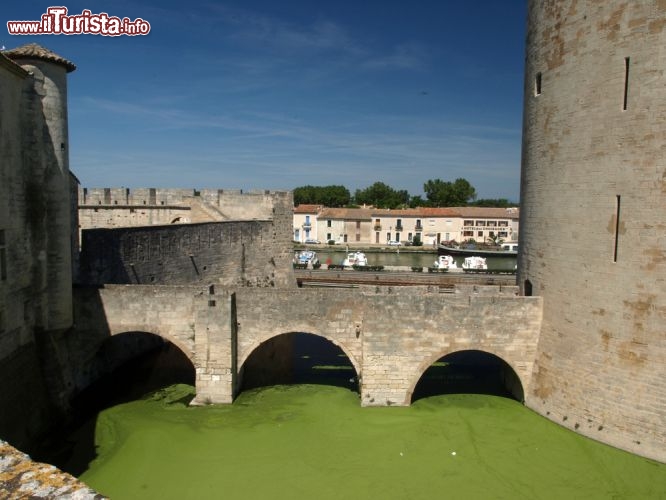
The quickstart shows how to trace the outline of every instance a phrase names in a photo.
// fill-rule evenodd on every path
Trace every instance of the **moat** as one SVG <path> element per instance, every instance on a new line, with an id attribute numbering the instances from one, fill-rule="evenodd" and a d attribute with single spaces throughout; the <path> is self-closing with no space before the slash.
<path id="1" fill-rule="evenodd" d="M 110 399 L 97 400 L 94 396 L 102 391 L 92 390 L 80 400 L 80 415 L 98 407 L 82 425 L 52 449 L 50 459 L 110 498 L 199 498 L 221 496 L 225 498 L 426 498 L 444 495 L 468 498 L 659 498 L 666 490 L 666 466 L 589 440 L 537 415 L 504 392 L 493 363 L 480 355 L 482 369 L 471 369 L 467 358 L 447 357 L 431 367 L 417 386 L 411 407 L 361 408 L 355 373 L 345 356 L 333 345 L 314 336 L 298 335 L 294 340 L 289 384 L 251 388 L 263 377 L 246 371 L 246 387 L 233 405 L 189 407 L 195 389 L 188 382 L 194 377 L 179 351 L 169 344 L 117 371 L 106 383 L 118 389 Z"/>

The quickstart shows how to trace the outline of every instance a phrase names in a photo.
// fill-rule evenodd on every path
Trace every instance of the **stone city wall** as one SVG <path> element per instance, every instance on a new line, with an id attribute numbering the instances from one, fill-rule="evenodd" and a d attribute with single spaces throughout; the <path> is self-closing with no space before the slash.
<path id="1" fill-rule="evenodd" d="M 279 205 L 290 202 L 292 193 L 258 190 L 245 191 L 239 190 L 207 189 L 199 190 L 193 189 L 123 188 L 89 188 L 79 187 L 78 194 L 80 229 L 129 227 L 181 223 L 193 223 L 232 220 L 273 219 Z"/>
<path id="2" fill-rule="evenodd" d="M 81 281 L 90 284 L 190 284 L 199 283 L 235 286 L 272 287 L 296 286 L 291 263 L 291 243 L 277 239 L 273 221 L 238 221 L 227 222 L 111 229 L 96 229 L 84 231 L 81 258 Z"/>

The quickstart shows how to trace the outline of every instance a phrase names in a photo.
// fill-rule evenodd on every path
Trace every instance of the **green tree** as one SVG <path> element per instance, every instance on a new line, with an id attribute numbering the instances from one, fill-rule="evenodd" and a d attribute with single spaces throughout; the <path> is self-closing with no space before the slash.
<path id="1" fill-rule="evenodd" d="M 430 206 L 430 203 L 426 200 L 425 200 L 419 195 L 415 196 L 410 197 L 409 206 L 410 208 L 425 207 Z"/>
<path id="2" fill-rule="evenodd" d="M 479 199 L 469 204 L 473 206 L 503 208 L 514 207 L 518 205 L 514 203 L 505 198 L 500 198 L 496 199 Z"/>
<path id="3" fill-rule="evenodd" d="M 321 186 L 315 186 L 308 185 L 304 186 L 293 188 L 294 205 L 307 204 L 318 204 L 330 207 L 343 207 L 349 204 L 351 197 L 349 190 L 343 186 L 339 185 Z"/>
<path id="4" fill-rule="evenodd" d="M 428 201 L 433 206 L 445 207 L 460 206 L 465 206 L 476 198 L 476 192 L 474 187 L 466 180 L 462 178 L 458 178 L 454 182 L 444 181 L 440 179 L 428 180 L 424 185 L 424 192 Z"/>
<path id="5" fill-rule="evenodd" d="M 407 206 L 410 200 L 409 193 L 405 190 L 396 190 L 381 182 L 377 182 L 364 189 L 357 189 L 354 196 L 354 200 L 356 204 L 361 204 L 372 205 L 378 208 L 388 208 L 392 209 Z"/>

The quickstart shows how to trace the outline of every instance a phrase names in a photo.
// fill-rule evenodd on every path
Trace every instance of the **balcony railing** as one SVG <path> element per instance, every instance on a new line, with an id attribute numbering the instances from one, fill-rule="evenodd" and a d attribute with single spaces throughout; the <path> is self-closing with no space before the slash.
<path id="1" fill-rule="evenodd" d="M 382 227 L 380 224 L 375 224 L 373 228 L 376 231 L 381 231 Z"/>
<path id="2" fill-rule="evenodd" d="M 311 223 L 309 222 L 304 222 L 302 225 L 303 228 L 311 228 Z"/>
<path id="3" fill-rule="evenodd" d="M 415 231 L 423 231 L 423 226 L 419 224 L 415 226 Z"/>
<path id="4" fill-rule="evenodd" d="M 404 231 L 403 230 L 403 226 L 402 225 L 398 225 L 397 227 L 396 225 L 395 231 L 400 232 Z"/>

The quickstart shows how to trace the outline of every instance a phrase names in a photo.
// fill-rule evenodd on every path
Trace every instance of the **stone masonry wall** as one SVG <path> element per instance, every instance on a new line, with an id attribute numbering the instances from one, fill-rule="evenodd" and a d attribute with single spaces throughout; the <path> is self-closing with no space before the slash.
<path id="1" fill-rule="evenodd" d="M 165 225 L 175 223 L 193 223 L 232 220 L 273 219 L 276 206 L 291 195 L 287 192 L 280 192 L 253 190 L 249 191 L 214 189 L 198 190 L 194 189 L 118 188 L 89 188 L 79 187 L 78 194 L 80 229 L 131 227 L 153 225 Z"/>
<path id="2" fill-rule="evenodd" d="M 19 66 L 0 53 L 0 372 L 3 383 L 0 389 L 0 437 L 22 447 L 46 429 L 58 415 L 51 400 L 41 353 L 51 333 L 65 330 L 72 325 L 69 178 L 67 160 L 66 69 L 58 64 L 41 60 L 21 60 Z"/>
<path id="3" fill-rule="evenodd" d="M 624 1 L 529 1 L 526 65 L 521 201 L 521 243 L 517 277 L 524 292 L 544 297 L 543 324 L 533 385 L 526 399 L 527 405 L 556 422 L 598 440 L 660 461 L 666 461 L 666 223 L 666 85 L 666 3 L 660 0 Z"/>
<path id="4" fill-rule="evenodd" d="M 289 287 L 295 285 L 291 263 L 292 255 L 291 228 L 293 202 L 290 192 L 257 192 L 243 193 L 218 190 L 197 192 L 196 199 L 239 219 L 214 223 L 184 224 L 85 230 L 82 237 L 81 272 L 80 279 L 82 283 L 114 283 L 169 284 L 212 283 L 231 286 L 270 286 Z M 80 200 L 114 202 L 122 195 L 125 202 L 148 201 L 155 204 L 158 195 L 170 203 L 183 199 L 185 190 L 100 190 L 90 193 L 79 189 Z M 128 221 L 111 217 L 110 228 Z"/>

